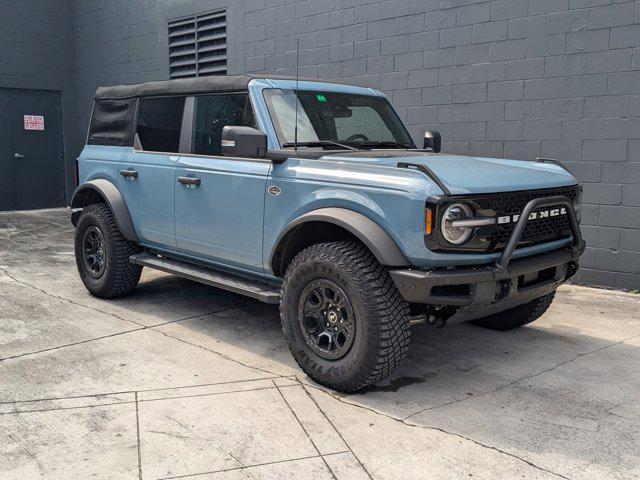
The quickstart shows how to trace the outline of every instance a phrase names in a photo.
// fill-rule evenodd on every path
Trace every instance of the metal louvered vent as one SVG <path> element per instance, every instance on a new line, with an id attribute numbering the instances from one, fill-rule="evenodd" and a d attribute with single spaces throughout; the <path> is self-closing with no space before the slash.
<path id="1" fill-rule="evenodd" d="M 188 18 L 169 22 L 168 27 L 169 60 L 170 78 L 194 77 L 208 75 L 223 75 L 227 74 L 226 29 L 226 11 L 219 11 Z"/>

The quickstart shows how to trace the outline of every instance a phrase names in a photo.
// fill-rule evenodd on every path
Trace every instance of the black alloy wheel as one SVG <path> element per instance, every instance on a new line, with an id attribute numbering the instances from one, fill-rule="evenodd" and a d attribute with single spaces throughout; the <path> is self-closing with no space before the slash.
<path id="1" fill-rule="evenodd" d="M 83 235 L 82 244 L 83 259 L 87 273 L 94 278 L 100 278 L 105 272 L 107 261 L 107 252 L 105 246 L 105 241 L 104 236 L 100 229 L 96 226 L 92 225 L 85 230 Z"/>
<path id="2" fill-rule="evenodd" d="M 320 357 L 331 360 L 336 360 L 343 357 L 347 354 L 353 343 L 356 331 L 356 321 L 352 304 L 343 290 L 336 284 L 326 279 L 318 279 L 308 284 L 301 294 L 298 309 L 298 316 L 300 328 L 308 346 Z"/>

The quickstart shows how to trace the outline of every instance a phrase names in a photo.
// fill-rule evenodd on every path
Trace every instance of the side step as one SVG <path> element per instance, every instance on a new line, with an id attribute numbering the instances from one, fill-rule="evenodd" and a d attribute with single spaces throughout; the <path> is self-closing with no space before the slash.
<path id="1" fill-rule="evenodd" d="M 186 262 L 158 256 L 146 252 L 130 256 L 131 263 L 151 268 L 176 275 L 184 278 L 257 299 L 265 303 L 278 304 L 280 297 L 279 289 L 270 285 L 238 277 L 231 274 L 197 266 Z"/>

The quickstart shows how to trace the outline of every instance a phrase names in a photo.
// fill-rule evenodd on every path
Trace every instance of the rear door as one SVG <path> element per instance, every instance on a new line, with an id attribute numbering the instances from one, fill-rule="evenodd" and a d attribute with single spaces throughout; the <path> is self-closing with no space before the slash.
<path id="1" fill-rule="evenodd" d="M 16 210 L 56 207 L 64 205 L 64 166 L 62 146 L 62 134 L 61 101 L 59 92 L 39 90 L 0 89 L 0 210 Z"/>
<path id="2" fill-rule="evenodd" d="M 247 92 L 197 96 L 193 101 L 192 134 L 188 144 L 191 155 L 181 155 L 176 173 L 175 194 L 176 213 L 175 218 L 177 247 L 181 253 L 231 267 L 262 273 L 262 239 L 264 204 L 267 178 L 272 162 L 263 159 L 228 158 L 221 155 L 221 129 L 227 125 L 240 125 L 256 127 Z"/>
<path id="3" fill-rule="evenodd" d="M 143 98 L 139 100 L 134 148 L 129 150 L 122 159 L 119 175 L 118 186 L 125 199 L 138 235 L 143 244 L 169 250 L 176 250 L 174 223 L 174 185 L 175 171 L 179 156 L 180 135 L 185 101 L 185 97 L 157 97 L 155 98 Z"/>

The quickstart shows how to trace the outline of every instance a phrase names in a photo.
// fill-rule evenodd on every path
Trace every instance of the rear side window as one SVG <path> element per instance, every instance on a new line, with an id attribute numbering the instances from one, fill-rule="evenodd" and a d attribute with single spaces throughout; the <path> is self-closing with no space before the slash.
<path id="1" fill-rule="evenodd" d="M 185 99 L 184 97 L 161 97 L 159 98 L 144 98 L 140 99 L 136 132 L 143 150 L 147 151 L 175 153 L 179 152 L 180 136 Z"/>
<path id="2" fill-rule="evenodd" d="M 93 111 L 87 142 L 89 144 L 126 146 L 132 144 L 133 128 L 135 113 L 136 99 L 126 99 L 124 100 L 96 100 Z"/>
<path id="3" fill-rule="evenodd" d="M 249 98 L 247 93 L 235 93 L 231 94 L 220 94 L 195 97 L 192 145 L 192 153 L 203 155 L 221 155 L 221 134 L 224 126 L 244 126 L 255 127 L 255 121 Z"/>

